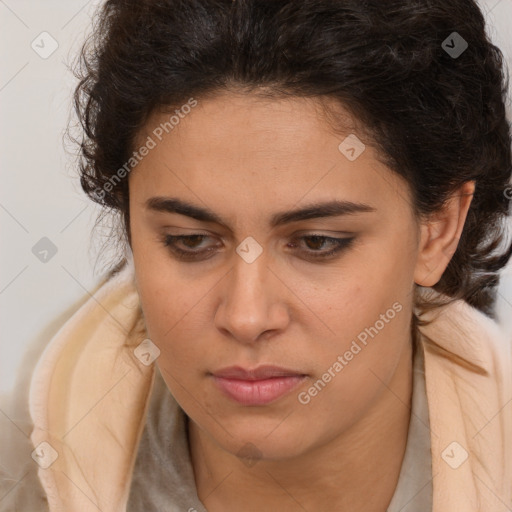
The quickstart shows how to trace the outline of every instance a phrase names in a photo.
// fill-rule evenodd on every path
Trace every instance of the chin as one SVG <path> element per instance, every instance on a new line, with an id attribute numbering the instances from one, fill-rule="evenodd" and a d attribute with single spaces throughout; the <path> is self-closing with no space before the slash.
<path id="1" fill-rule="evenodd" d="M 301 435 L 290 430 L 277 433 L 274 427 L 263 431 L 259 428 L 257 434 L 253 428 L 250 432 L 235 432 L 228 430 L 234 437 L 228 436 L 219 443 L 224 450 L 239 458 L 249 466 L 253 465 L 259 461 L 276 461 L 290 459 L 302 455 L 307 449 L 297 443 Z"/>

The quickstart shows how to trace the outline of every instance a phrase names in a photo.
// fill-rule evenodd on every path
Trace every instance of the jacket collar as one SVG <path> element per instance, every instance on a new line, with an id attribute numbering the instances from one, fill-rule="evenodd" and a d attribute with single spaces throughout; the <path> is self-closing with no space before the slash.
<path id="1" fill-rule="evenodd" d="M 430 320 L 428 325 L 418 327 L 423 343 L 428 344 L 431 351 L 436 353 L 440 356 L 451 360 L 473 372 L 484 375 L 493 374 L 495 365 L 493 351 L 488 349 L 494 346 L 499 350 L 511 345 L 497 322 L 479 310 L 471 306 L 463 300 L 454 300 L 444 294 L 437 292 L 431 288 L 419 288 L 418 292 L 420 296 L 426 300 L 439 299 L 449 302 L 445 305 L 430 311 L 420 314 L 418 309 L 414 309 L 421 320 Z"/>

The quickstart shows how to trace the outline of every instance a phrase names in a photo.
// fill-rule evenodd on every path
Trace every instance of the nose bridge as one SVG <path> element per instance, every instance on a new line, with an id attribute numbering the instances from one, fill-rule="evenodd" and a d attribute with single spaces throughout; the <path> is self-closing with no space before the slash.
<path id="1" fill-rule="evenodd" d="M 257 308 L 261 308 L 267 300 L 270 291 L 267 275 L 270 271 L 267 266 L 267 259 L 263 254 L 251 262 L 247 262 L 241 257 L 236 257 L 233 269 L 229 276 L 229 289 L 227 298 L 231 302 L 230 307 L 231 309 L 238 306 L 242 309 L 249 307 L 255 312 Z M 246 310 L 245 314 L 249 313 Z"/>
<path id="2" fill-rule="evenodd" d="M 216 314 L 216 324 L 218 328 L 229 331 L 234 337 L 240 340 L 251 341 L 257 338 L 262 332 L 283 327 L 284 315 L 276 316 L 280 307 L 277 303 L 279 299 L 271 276 L 272 272 L 268 267 L 268 261 L 265 254 L 261 254 L 254 261 L 249 262 L 241 256 L 236 257 L 232 270 L 228 273 L 223 295 Z"/>

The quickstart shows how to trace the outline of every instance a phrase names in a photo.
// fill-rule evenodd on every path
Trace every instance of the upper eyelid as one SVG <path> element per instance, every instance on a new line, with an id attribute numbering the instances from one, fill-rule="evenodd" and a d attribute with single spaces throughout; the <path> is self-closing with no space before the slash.
<path id="1" fill-rule="evenodd" d="M 323 238 L 333 240 L 346 240 L 353 239 L 356 235 L 347 233 L 344 235 L 327 235 L 322 233 L 315 232 L 311 233 L 301 233 L 288 237 L 292 240 L 314 237 Z M 181 234 L 165 234 L 162 238 L 166 239 L 170 237 L 177 239 L 187 238 L 199 236 L 209 238 L 217 238 L 209 234 L 204 233 L 194 232 L 195 233 Z"/>
<path id="2" fill-rule="evenodd" d="M 316 236 L 320 237 L 336 239 L 342 239 L 356 236 L 356 232 L 343 231 L 323 230 L 319 229 L 319 230 L 304 229 L 290 235 L 285 238 L 296 238 Z M 196 236 L 202 236 L 213 239 L 218 238 L 222 239 L 226 237 L 208 232 L 192 231 L 191 232 L 163 233 L 163 237 L 170 236 L 178 238 L 182 237 L 186 238 Z M 322 231 L 328 231 L 326 233 Z"/>
<path id="3" fill-rule="evenodd" d="M 356 238 L 356 234 L 347 234 L 347 236 L 333 236 L 327 235 L 320 233 L 315 232 L 313 233 L 303 233 L 290 237 L 290 240 L 294 241 L 297 240 L 302 240 L 305 238 L 309 238 L 314 237 L 321 238 L 332 241 L 335 245 L 337 243 L 339 244 L 344 242 L 348 243 L 352 243 Z M 163 239 L 164 243 L 171 238 L 178 240 L 191 237 L 200 236 L 210 238 L 215 238 L 211 236 L 212 235 L 196 232 L 192 233 L 175 235 L 169 234 L 164 234 Z M 191 252 L 200 252 L 200 250 L 196 250 L 192 248 L 187 251 Z M 172 244 L 165 244 L 170 246 Z"/>

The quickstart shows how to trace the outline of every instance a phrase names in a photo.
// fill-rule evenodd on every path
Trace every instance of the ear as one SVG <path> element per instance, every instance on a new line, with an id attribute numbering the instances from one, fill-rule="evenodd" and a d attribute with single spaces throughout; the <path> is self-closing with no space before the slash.
<path id="1" fill-rule="evenodd" d="M 441 211 L 435 213 L 420 225 L 421 233 L 414 279 L 416 284 L 427 287 L 435 285 L 440 279 L 456 250 L 473 196 L 475 187 L 475 181 L 467 181 L 450 198 Z"/>

